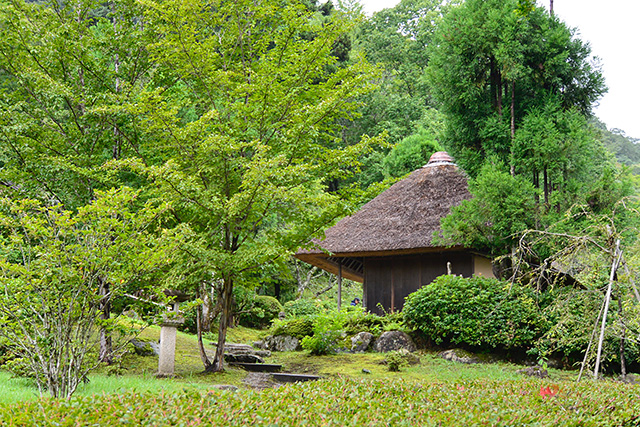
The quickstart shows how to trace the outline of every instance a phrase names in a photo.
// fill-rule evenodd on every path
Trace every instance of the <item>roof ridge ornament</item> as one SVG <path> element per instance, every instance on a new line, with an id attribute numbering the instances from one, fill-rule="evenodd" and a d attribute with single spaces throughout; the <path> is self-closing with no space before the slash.
<path id="1" fill-rule="evenodd" d="M 445 151 L 439 151 L 434 153 L 433 153 L 428 162 L 424 167 L 428 167 L 440 165 L 455 165 L 453 158 Z"/>

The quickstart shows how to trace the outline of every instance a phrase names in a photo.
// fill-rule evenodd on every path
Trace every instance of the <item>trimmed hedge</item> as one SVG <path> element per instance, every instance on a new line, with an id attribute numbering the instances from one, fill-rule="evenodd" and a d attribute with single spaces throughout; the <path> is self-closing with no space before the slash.
<path id="1" fill-rule="evenodd" d="M 536 304 L 534 291 L 508 282 L 479 277 L 465 278 L 445 274 L 408 296 L 403 309 L 403 315 L 408 326 L 420 331 L 436 344 L 447 344 L 466 345 L 478 348 L 527 349 L 547 330 L 548 326 Z"/>

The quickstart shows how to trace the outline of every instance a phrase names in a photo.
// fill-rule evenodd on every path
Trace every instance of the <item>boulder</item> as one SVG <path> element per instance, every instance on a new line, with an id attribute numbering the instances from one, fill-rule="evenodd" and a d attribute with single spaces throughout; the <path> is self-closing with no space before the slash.
<path id="1" fill-rule="evenodd" d="M 461 349 L 452 349 L 441 352 L 438 355 L 443 358 L 443 359 L 459 363 L 470 364 L 480 363 L 480 361 L 477 357 L 470 353 Z"/>
<path id="2" fill-rule="evenodd" d="M 271 357 L 271 352 L 267 350 L 255 350 L 252 346 L 244 344 L 226 343 L 225 346 L 225 354 L 238 355 L 243 355 L 256 356 L 260 358 L 265 357 Z M 210 345 L 217 346 L 217 342 L 212 342 Z M 253 363 L 251 362 L 244 362 L 247 363 Z"/>
<path id="3" fill-rule="evenodd" d="M 351 345 L 351 351 L 357 353 L 361 353 L 366 351 L 369 347 L 373 339 L 373 335 L 368 332 L 360 332 L 351 338 L 352 347 Z"/>
<path id="4" fill-rule="evenodd" d="M 620 380 L 625 383 L 635 385 L 640 384 L 640 378 L 637 374 L 633 374 L 629 373 L 624 377 L 620 377 Z"/>
<path id="5" fill-rule="evenodd" d="M 147 342 L 136 339 L 131 339 L 130 342 L 133 345 L 135 353 L 140 356 L 159 356 L 159 345 L 154 342 Z"/>
<path id="6" fill-rule="evenodd" d="M 375 341 L 374 346 L 375 351 L 384 353 L 392 351 L 396 351 L 401 349 L 405 349 L 409 352 L 413 352 L 417 349 L 415 344 L 409 335 L 401 331 L 386 331 Z"/>
<path id="7" fill-rule="evenodd" d="M 257 341 L 253 342 L 253 347 L 258 349 L 261 350 L 268 350 L 268 348 L 267 348 L 264 340 L 259 340 L 261 341 Z"/>
<path id="8" fill-rule="evenodd" d="M 384 365 L 397 364 L 396 369 L 389 369 L 395 371 L 401 366 L 408 366 L 420 364 L 421 360 L 418 356 L 410 352 L 406 349 L 401 349 L 393 352 L 389 352 L 387 357 L 380 363 Z"/>
<path id="9" fill-rule="evenodd" d="M 298 338 L 286 335 L 279 335 L 277 336 L 270 336 L 265 339 L 265 343 L 267 347 L 272 351 L 296 351 L 301 349 L 300 341 Z"/>
<path id="10" fill-rule="evenodd" d="M 541 378 L 546 378 L 549 376 L 547 370 L 540 366 L 532 366 L 519 370 L 516 372 L 527 376 Z"/>
<path id="11" fill-rule="evenodd" d="M 209 386 L 210 387 L 213 389 L 220 390 L 230 391 L 234 391 L 234 392 L 238 390 L 238 387 L 233 385 L 223 384 L 214 384 Z"/>

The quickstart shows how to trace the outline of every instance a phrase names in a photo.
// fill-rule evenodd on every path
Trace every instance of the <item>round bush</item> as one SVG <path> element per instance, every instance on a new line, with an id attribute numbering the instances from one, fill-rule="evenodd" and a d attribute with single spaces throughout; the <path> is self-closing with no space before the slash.
<path id="1" fill-rule="evenodd" d="M 245 312 L 239 314 L 239 323 L 244 326 L 258 328 L 263 328 L 269 326 L 274 318 L 275 320 L 283 309 L 283 308 L 279 301 L 274 297 L 263 295 L 256 295 L 253 300 L 249 309 Z"/>
<path id="2" fill-rule="evenodd" d="M 436 344 L 464 344 L 472 347 L 509 349 L 530 347 L 546 328 L 545 323 L 535 302 L 533 290 L 503 281 L 479 277 L 465 278 L 445 274 L 407 297 L 403 310 L 403 314 L 407 325 L 422 332 Z"/>

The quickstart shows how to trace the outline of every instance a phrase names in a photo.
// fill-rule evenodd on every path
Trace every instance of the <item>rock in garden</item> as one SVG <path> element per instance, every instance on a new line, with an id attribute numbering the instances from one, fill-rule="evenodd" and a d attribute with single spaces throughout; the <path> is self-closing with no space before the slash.
<path id="1" fill-rule="evenodd" d="M 357 353 L 365 352 L 369 347 L 373 339 L 373 335 L 368 332 L 360 332 L 351 338 L 352 345 L 351 347 L 351 351 Z"/>
<path id="2" fill-rule="evenodd" d="M 254 352 L 254 350 L 252 346 L 245 344 L 229 343 L 225 343 L 224 349 L 225 353 L 240 354 L 250 354 Z M 217 347 L 218 343 L 217 342 L 213 342 L 210 344 Z"/>
<path id="3" fill-rule="evenodd" d="M 133 345 L 135 353 L 140 356 L 159 356 L 159 347 L 157 343 L 147 342 L 135 339 L 130 340 L 130 342 Z"/>
<path id="4" fill-rule="evenodd" d="M 472 354 L 461 349 L 451 349 L 439 353 L 439 356 L 446 360 L 461 363 L 467 364 L 471 364 L 480 363 L 480 360 Z"/>
<path id="5" fill-rule="evenodd" d="M 299 339 L 291 336 L 285 335 L 279 335 L 277 336 L 270 336 L 265 339 L 265 343 L 271 351 L 296 351 L 301 349 L 300 343 Z"/>
<path id="6" fill-rule="evenodd" d="M 238 390 L 238 387 L 233 385 L 223 384 L 214 384 L 210 386 L 210 387 L 217 390 L 236 391 Z"/>
<path id="7" fill-rule="evenodd" d="M 374 346 L 375 351 L 386 353 L 384 352 L 396 351 L 401 349 L 405 349 L 410 352 L 416 351 L 416 346 L 410 336 L 403 332 L 399 331 L 386 331 L 375 341 Z"/>
<path id="8" fill-rule="evenodd" d="M 541 378 L 546 378 L 549 376 L 547 370 L 540 366 L 532 366 L 519 370 L 516 372 L 527 376 Z"/>

